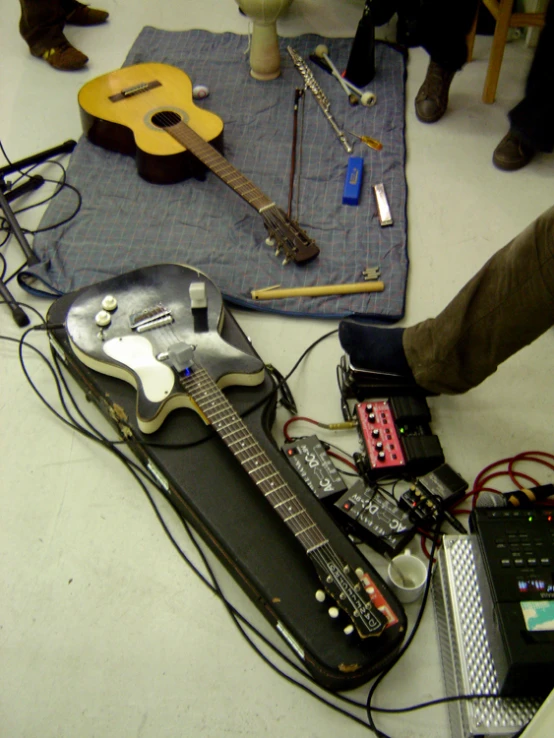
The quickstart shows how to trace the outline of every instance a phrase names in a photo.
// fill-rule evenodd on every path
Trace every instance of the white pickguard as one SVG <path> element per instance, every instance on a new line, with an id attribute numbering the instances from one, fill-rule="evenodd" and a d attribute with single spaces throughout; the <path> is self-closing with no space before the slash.
<path id="1" fill-rule="evenodd" d="M 142 385 L 143 394 L 149 401 L 158 403 L 166 399 L 174 388 L 175 376 L 173 370 L 156 359 L 150 341 L 143 336 L 132 335 L 123 337 L 110 339 L 103 344 L 103 350 L 111 358 L 123 364 L 133 371 L 139 378 Z"/>

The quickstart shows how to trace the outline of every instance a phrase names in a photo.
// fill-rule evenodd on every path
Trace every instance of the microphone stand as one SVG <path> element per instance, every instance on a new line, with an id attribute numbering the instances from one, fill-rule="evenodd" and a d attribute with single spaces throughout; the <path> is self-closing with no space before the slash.
<path id="1" fill-rule="evenodd" d="M 76 141 L 69 140 L 60 145 L 17 161 L 0 168 L 0 207 L 12 233 L 18 242 L 26 259 L 26 265 L 35 265 L 39 263 L 39 259 L 30 246 L 9 204 L 14 199 L 30 191 L 36 190 L 45 182 L 41 176 L 32 176 L 27 182 L 4 194 L 10 187 L 4 183 L 4 176 L 20 171 L 25 167 L 40 163 L 55 156 L 72 152 L 76 145 Z M 14 320 L 19 327 L 24 327 L 30 323 L 28 316 L 17 303 L 2 279 L 0 277 L 0 294 L 11 311 Z"/>

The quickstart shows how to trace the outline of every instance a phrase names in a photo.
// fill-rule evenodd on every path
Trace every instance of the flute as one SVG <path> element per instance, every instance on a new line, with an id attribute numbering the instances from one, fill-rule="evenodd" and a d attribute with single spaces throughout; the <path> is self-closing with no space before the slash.
<path id="1" fill-rule="evenodd" d="M 330 111 L 330 102 L 304 60 L 291 46 L 287 46 L 287 50 L 295 66 L 305 81 L 306 88 L 312 92 L 322 111 L 335 132 L 337 136 L 348 153 L 352 153 L 353 149 L 347 140 L 344 134 L 335 121 Z"/>

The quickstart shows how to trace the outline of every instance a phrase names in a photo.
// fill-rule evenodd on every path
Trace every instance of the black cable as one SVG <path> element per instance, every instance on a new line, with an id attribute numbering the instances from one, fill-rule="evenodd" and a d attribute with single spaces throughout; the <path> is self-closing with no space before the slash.
<path id="1" fill-rule="evenodd" d="M 385 677 L 400 660 L 411 644 L 416 635 L 424 613 L 432 579 L 432 570 L 435 551 L 440 534 L 440 526 L 442 521 L 439 515 L 436 526 L 430 556 L 428 567 L 427 579 L 420 607 L 412 630 L 402 647 L 384 671 L 379 674 L 369 690 L 366 702 L 366 711 L 369 725 L 379 738 L 389 738 L 391 737 L 378 729 L 374 722 L 372 715 L 373 708 L 371 703 L 378 686 Z"/>
<path id="2" fill-rule="evenodd" d="M 113 453 L 123 462 L 147 496 L 164 531 L 178 552 L 193 570 L 214 593 L 218 594 L 240 631 L 261 658 L 282 676 L 314 696 L 328 706 L 338 711 L 345 716 L 366 726 L 365 722 L 328 701 L 283 672 L 262 653 L 237 621 L 237 618 L 247 626 L 269 647 L 292 668 L 315 686 L 319 686 L 312 677 L 301 669 L 276 647 L 227 601 L 207 560 L 190 529 L 188 522 L 180 516 L 180 521 L 184 525 L 193 544 L 197 550 L 212 578 L 212 584 L 207 580 L 184 553 L 172 534 L 152 497 L 138 473 L 144 474 L 149 482 L 161 492 L 165 492 L 142 468 L 137 466 L 96 429 L 96 435 L 92 434 L 75 421 L 68 409 L 60 387 L 62 383 L 55 373 L 51 364 L 41 350 L 26 341 L 29 334 L 43 326 L 33 326 L 28 329 L 20 339 L 0 335 L 0 339 L 11 341 L 19 344 L 20 361 L 25 377 L 43 404 L 63 422 L 91 440 L 98 442 Z M 54 379 L 60 400 L 65 411 L 71 421 L 64 418 L 46 399 L 38 389 L 29 374 L 22 353 L 23 345 L 37 353 L 47 365 Z M 67 383 L 63 382 L 67 392 L 71 396 Z M 76 405 L 74 398 L 72 397 L 73 404 Z"/>
<path id="3" fill-rule="evenodd" d="M 339 332 L 337 328 L 317 338 L 312 344 L 310 344 L 300 356 L 289 372 L 285 377 L 285 380 L 288 380 L 296 370 L 307 354 L 312 350 L 320 343 L 327 338 Z"/>
<path id="4" fill-rule="evenodd" d="M 385 671 L 381 673 L 370 690 L 366 704 L 370 725 L 356 716 L 335 704 L 284 672 L 263 653 L 252 640 L 243 627 L 248 628 L 270 648 L 275 654 L 313 686 L 352 707 L 363 708 L 364 705 L 339 694 L 326 690 L 262 634 L 226 599 L 214 573 L 188 522 L 179 515 L 180 523 L 184 526 L 190 539 L 201 558 L 212 580 L 212 583 L 202 574 L 176 541 L 145 483 L 138 474 L 143 475 L 152 486 L 164 495 L 165 490 L 149 476 L 142 467 L 136 464 L 123 453 L 96 428 L 92 434 L 73 419 L 65 401 L 61 387 L 63 385 L 77 411 L 83 417 L 68 386 L 59 369 L 58 361 L 56 365 L 60 378 L 56 374 L 54 368 L 42 351 L 26 341 L 32 331 L 45 329 L 46 323 L 28 328 L 20 339 L 0 335 L 0 339 L 11 341 L 19 344 L 19 353 L 25 377 L 37 395 L 50 411 L 69 426 L 110 450 L 127 468 L 146 495 L 165 533 L 178 553 L 194 572 L 221 600 L 239 631 L 261 658 L 277 673 L 291 683 L 299 687 L 316 699 L 344 716 L 364 726 L 376 730 L 370 713 L 401 713 L 420 709 L 440 703 L 481 698 L 498 698 L 498 695 L 466 695 L 442 698 L 412 706 L 401 708 L 378 708 L 370 705 L 371 699 L 379 682 L 392 668 L 398 661 L 412 641 L 422 616 L 429 588 L 430 580 L 429 575 L 419 615 L 408 640 L 401 651 Z M 67 421 L 42 395 L 28 373 L 22 353 L 23 345 L 35 351 L 48 366 L 54 378 L 62 406 L 73 422 Z M 389 738 L 383 733 L 377 730 L 377 735 L 381 738 Z M 42 316 L 32 306 L 28 306 L 43 320 Z M 86 424 L 91 425 L 87 419 Z"/>

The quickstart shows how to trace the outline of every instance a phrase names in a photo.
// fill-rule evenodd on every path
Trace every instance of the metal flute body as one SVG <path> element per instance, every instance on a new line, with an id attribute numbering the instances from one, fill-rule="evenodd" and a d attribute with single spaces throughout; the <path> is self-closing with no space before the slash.
<path id="1" fill-rule="evenodd" d="M 304 60 L 291 46 L 287 46 L 287 50 L 295 66 L 303 78 L 307 87 L 313 94 L 324 114 L 337 136 L 348 153 L 352 153 L 353 149 L 347 140 L 343 132 L 336 123 L 330 111 L 330 102 Z"/>

